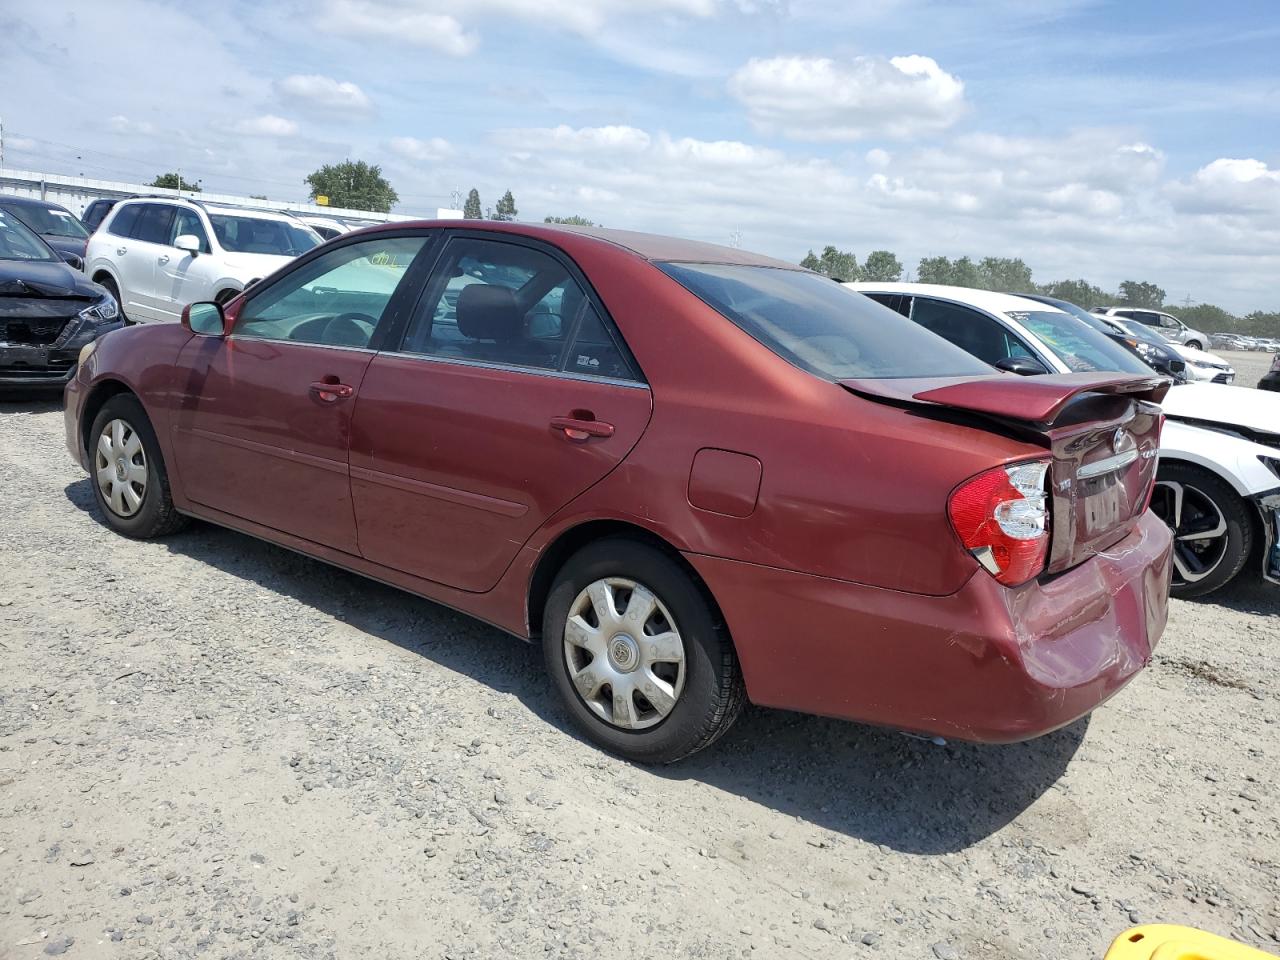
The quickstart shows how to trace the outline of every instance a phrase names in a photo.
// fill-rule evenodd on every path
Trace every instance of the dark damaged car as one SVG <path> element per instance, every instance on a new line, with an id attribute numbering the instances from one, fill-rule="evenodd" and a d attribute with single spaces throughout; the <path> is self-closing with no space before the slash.
<path id="1" fill-rule="evenodd" d="M 115 299 L 104 289 L 64 262 L 60 256 L 17 218 L 0 209 L 0 391 L 62 387 L 74 374 L 80 349 L 104 333 L 124 325 Z"/>

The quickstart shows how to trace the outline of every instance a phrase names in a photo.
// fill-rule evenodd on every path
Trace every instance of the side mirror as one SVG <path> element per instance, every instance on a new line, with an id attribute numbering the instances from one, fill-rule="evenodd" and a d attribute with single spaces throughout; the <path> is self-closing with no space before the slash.
<path id="1" fill-rule="evenodd" d="M 184 234 L 175 238 L 173 244 L 176 248 L 184 251 L 194 256 L 198 255 L 200 251 L 200 242 L 197 236 L 189 234 Z"/>
<path id="2" fill-rule="evenodd" d="M 84 262 L 81 256 L 71 252 L 65 252 L 60 254 L 62 260 L 75 269 L 83 271 L 84 267 Z"/>
<path id="3" fill-rule="evenodd" d="M 181 324 L 195 335 L 221 337 L 225 335 L 225 317 L 221 306 L 213 302 L 197 302 L 184 307 L 181 316 Z"/>
<path id="4" fill-rule="evenodd" d="M 1001 370 L 1023 376 L 1042 375 L 1050 372 L 1040 361 L 1030 357 L 1017 356 L 1003 358 L 997 361 L 994 365 Z"/>

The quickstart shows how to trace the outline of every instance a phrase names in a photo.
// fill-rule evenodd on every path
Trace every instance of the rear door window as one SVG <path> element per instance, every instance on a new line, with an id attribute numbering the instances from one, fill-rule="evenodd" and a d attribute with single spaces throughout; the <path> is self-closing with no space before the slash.
<path id="1" fill-rule="evenodd" d="M 132 236 L 135 240 L 163 245 L 167 245 L 174 211 L 173 207 L 161 204 L 144 204 L 133 226 Z"/>

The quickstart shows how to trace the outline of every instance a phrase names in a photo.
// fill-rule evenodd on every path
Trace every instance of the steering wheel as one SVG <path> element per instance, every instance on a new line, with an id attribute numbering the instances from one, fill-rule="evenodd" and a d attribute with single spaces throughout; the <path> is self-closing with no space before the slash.
<path id="1" fill-rule="evenodd" d="M 340 346 L 367 347 L 369 343 L 374 329 L 379 321 L 368 315 L 357 312 L 347 312 L 335 316 L 326 323 L 321 334 L 321 341 L 329 345 Z"/>

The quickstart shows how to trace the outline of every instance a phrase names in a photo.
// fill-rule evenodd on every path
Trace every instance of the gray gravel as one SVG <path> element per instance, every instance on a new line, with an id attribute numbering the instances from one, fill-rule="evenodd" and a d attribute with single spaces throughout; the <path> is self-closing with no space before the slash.
<path id="1" fill-rule="evenodd" d="M 1209 351 L 1229 362 L 1236 372 L 1236 385 L 1256 388 L 1259 381 L 1269 370 L 1274 357 L 1271 353 L 1256 351 L 1229 351 L 1212 348 Z"/>
<path id="2" fill-rule="evenodd" d="M 0 406 L 0 678 L 0 957 L 297 958 L 686 957 L 1099 958 L 1112 937 L 1137 920 L 1188 923 L 1280 951 L 1280 843 L 1276 775 L 1280 765 L 1280 608 L 1274 591 L 1246 585 L 1216 603 L 1173 603 L 1170 627 L 1151 669 L 1086 722 L 1031 743 L 1003 747 L 943 746 L 857 725 L 755 709 L 714 749 L 672 769 L 644 770 L 601 754 L 569 733 L 534 650 L 454 613 L 243 536 L 202 525 L 164 542 L 134 543 L 111 534 L 93 513 L 88 482 L 65 453 L 57 405 L 27 402 Z"/>

